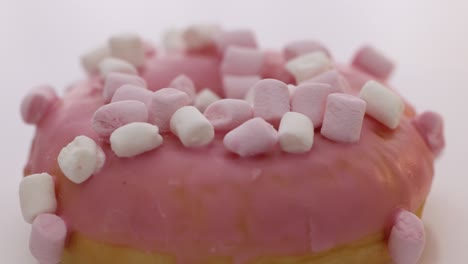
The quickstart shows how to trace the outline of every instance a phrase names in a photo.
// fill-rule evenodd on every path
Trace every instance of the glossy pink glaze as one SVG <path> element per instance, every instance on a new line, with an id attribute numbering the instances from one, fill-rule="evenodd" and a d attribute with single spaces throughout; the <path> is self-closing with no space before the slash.
<path id="1" fill-rule="evenodd" d="M 147 251 L 165 252 L 177 256 L 179 263 L 192 263 L 214 255 L 231 256 L 238 262 L 263 255 L 303 254 L 321 251 L 383 231 L 397 208 L 415 211 L 422 205 L 430 189 L 433 173 L 433 155 L 407 117 L 403 118 L 401 125 L 393 132 L 370 118 L 365 117 L 360 142 L 356 144 L 346 144 L 329 141 L 316 132 L 312 150 L 307 154 L 293 155 L 282 152 L 277 148 L 267 155 L 253 158 L 241 158 L 228 152 L 222 144 L 223 135 L 219 134 L 210 146 L 194 149 L 185 148 L 176 137 L 169 134 L 164 136 L 164 143 L 159 149 L 128 159 L 117 158 L 110 149 L 91 128 L 91 116 L 104 102 L 94 81 L 84 81 L 79 83 L 61 100 L 52 107 L 49 114 L 39 123 L 27 167 L 30 173 L 49 171 L 58 178 L 59 215 L 66 221 L 71 231 L 101 242 L 127 246 Z M 221 88 L 217 68 L 219 61 L 208 57 L 164 57 L 149 60 L 142 72 L 152 91 L 164 87 L 178 74 L 183 73 L 193 78 L 198 90 L 204 87 Z M 98 141 L 106 154 L 106 162 L 101 171 L 81 185 L 73 184 L 57 172 L 56 157 L 61 149 L 77 135 L 86 135 Z M 343 67 L 341 71 L 356 93 L 360 84 L 369 78 L 355 69 Z"/>

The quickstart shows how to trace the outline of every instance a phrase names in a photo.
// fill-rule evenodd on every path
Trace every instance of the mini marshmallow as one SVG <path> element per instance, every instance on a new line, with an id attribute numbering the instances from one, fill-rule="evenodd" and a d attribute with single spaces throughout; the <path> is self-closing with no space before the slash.
<path id="1" fill-rule="evenodd" d="M 225 146 L 228 150 L 237 154 L 242 157 L 253 156 L 267 152 L 273 149 L 278 141 L 278 134 L 271 124 L 268 123 L 261 118 L 254 118 L 247 121 L 225 135 L 223 142 Z"/>
<path id="2" fill-rule="evenodd" d="M 111 36 L 108 41 L 112 56 L 126 61 L 130 63 L 136 67 L 140 67 L 144 64 L 145 56 L 145 52 L 143 40 L 137 34 L 131 33 L 122 33 L 117 35 Z"/>
<path id="3" fill-rule="evenodd" d="M 294 112 L 289 112 L 284 114 L 281 120 L 278 132 L 280 145 L 283 151 L 290 153 L 303 153 L 307 152 L 312 148 L 314 136 L 314 127 L 310 119 L 306 116 L 300 113 Z"/>
<path id="4" fill-rule="evenodd" d="M 421 135 L 425 141 L 430 150 L 434 153 L 435 156 L 439 156 L 441 152 L 445 147 L 444 126 L 442 117 L 438 114 L 434 112 L 425 112 L 415 117 L 412 122 Z"/>
<path id="5" fill-rule="evenodd" d="M 244 100 L 238 99 L 224 99 L 217 101 L 210 105 L 208 107 L 204 113 L 205 117 L 210 121 L 216 131 L 227 131 L 232 130 L 253 117 L 253 112 L 252 108 L 250 104 Z"/>
<path id="6" fill-rule="evenodd" d="M 144 87 L 135 85 L 127 84 L 126 84 L 117 89 L 112 98 L 111 102 L 115 102 L 127 100 L 134 100 L 142 102 L 148 106 L 151 99 L 151 97 L 153 93 L 152 91 L 148 90 Z"/>
<path id="7" fill-rule="evenodd" d="M 336 70 L 329 70 L 310 79 L 304 81 L 303 83 L 320 83 L 329 84 L 334 90 L 342 92 L 349 90 L 349 85 L 343 76 Z"/>
<path id="8" fill-rule="evenodd" d="M 187 28 L 183 33 L 183 38 L 185 42 L 186 46 L 188 50 L 199 50 L 209 46 L 213 45 L 214 36 L 221 32 L 221 27 L 216 24 L 199 24 L 197 25 L 193 25 Z"/>
<path id="9" fill-rule="evenodd" d="M 175 29 L 168 29 L 163 35 L 163 46 L 166 51 L 181 51 L 185 49 L 186 47 L 185 40 L 184 42 L 183 32 L 179 30 Z"/>
<path id="10" fill-rule="evenodd" d="M 304 114 L 310 118 L 315 128 L 320 127 L 322 124 L 326 103 L 328 95 L 332 93 L 339 93 L 343 91 L 337 87 L 333 87 L 328 84 L 316 83 L 305 83 L 300 85 L 295 89 L 294 93 L 291 98 L 291 111 L 298 112 Z"/>
<path id="11" fill-rule="evenodd" d="M 53 88 L 49 86 L 40 86 L 31 90 L 22 101 L 20 109 L 22 118 L 25 123 L 30 124 L 38 124 L 47 113 L 48 109 L 52 106 L 57 99 L 58 101 L 58 97 Z"/>
<path id="12" fill-rule="evenodd" d="M 147 41 L 143 41 L 143 45 L 145 57 L 147 58 L 151 58 L 157 55 L 157 50 L 156 48 L 151 42 Z"/>
<path id="13" fill-rule="evenodd" d="M 367 106 L 366 113 L 374 118 L 386 126 L 391 129 L 397 128 L 403 115 L 405 105 L 401 97 L 391 90 L 390 89 L 375 81 L 371 80 L 366 83 L 363 87 L 360 93 L 360 97 L 367 102 Z"/>
<path id="14" fill-rule="evenodd" d="M 352 62 L 352 65 L 359 68 L 376 77 L 383 80 L 387 79 L 391 74 L 394 68 L 394 63 L 379 51 L 370 46 L 364 46 L 357 52 Z"/>
<path id="15" fill-rule="evenodd" d="M 124 101 L 120 101 L 105 105 L 101 106 L 94 114 L 92 120 L 92 128 L 101 136 L 106 137 L 111 135 L 114 130 L 120 127 L 129 123 L 136 122 L 148 122 L 148 110 L 145 104 L 142 102 L 134 100 L 126 100 Z"/>
<path id="16" fill-rule="evenodd" d="M 339 142 L 353 143 L 359 141 L 360 138 L 362 125 L 366 109 L 366 102 L 359 98 L 351 95 L 340 93 L 333 93 L 328 96 L 325 113 L 321 130 L 321 134 L 328 139 Z"/>
<path id="17" fill-rule="evenodd" d="M 221 99 L 220 98 L 220 97 L 210 89 L 206 88 L 208 89 L 204 89 L 197 94 L 195 98 L 194 106 L 201 112 L 204 112 L 207 107 L 211 104 Z"/>
<path id="18" fill-rule="evenodd" d="M 324 52 L 320 51 L 316 51 L 314 52 L 305 54 L 297 57 L 287 62 L 286 67 L 287 71 L 293 75 L 298 83 L 316 76 L 332 68 L 332 63 L 328 56 Z"/>
<path id="19" fill-rule="evenodd" d="M 170 121 L 171 130 L 174 134 L 178 136 L 184 146 L 189 147 L 198 147 L 206 145 L 210 143 L 214 138 L 214 128 L 210 122 L 198 109 L 193 106 L 184 106 L 176 111 L 172 117 Z"/>
<path id="20" fill-rule="evenodd" d="M 76 138 L 61 150 L 58 156 L 58 164 L 64 175 L 71 181 L 77 184 L 83 183 L 85 181 L 92 175 L 100 170 L 104 164 L 105 160 L 105 155 L 101 148 L 90 138 L 85 136 L 77 136 Z"/>
<path id="21" fill-rule="evenodd" d="M 290 111 L 290 101 L 289 92 L 288 88 L 286 84 L 280 81 L 272 79 L 263 79 L 255 84 L 253 88 L 254 92 L 253 104 L 254 114 L 255 117 L 261 117 L 267 121 L 275 125 L 279 123 L 282 117 L 285 113 Z"/>
<path id="22" fill-rule="evenodd" d="M 190 101 L 188 96 L 185 92 L 172 88 L 164 88 L 155 92 L 151 97 L 150 102 L 148 106 L 149 118 L 149 122 L 153 124 L 158 126 L 160 133 L 170 131 L 170 120 L 173 114 L 180 108 L 189 104 Z"/>
<path id="23" fill-rule="evenodd" d="M 140 77 L 139 76 L 122 73 L 114 72 L 110 72 L 106 77 L 103 91 L 103 95 L 105 102 L 109 102 L 112 98 L 116 90 L 122 86 L 122 85 L 129 84 L 142 87 L 147 87 L 146 81 Z"/>
<path id="24" fill-rule="evenodd" d="M 243 47 L 231 46 L 226 49 L 220 68 L 223 74 L 238 75 L 259 75 L 262 73 L 262 69 L 264 61 L 264 54 L 260 51 L 256 49 Z"/>
<path id="25" fill-rule="evenodd" d="M 238 46 L 252 48 L 257 48 L 256 39 L 254 33 L 250 30 L 234 30 L 232 31 L 227 31 L 221 32 L 216 35 L 214 39 L 215 43 L 220 54 L 223 54 L 227 48 L 227 47 L 232 46 Z"/>
<path id="26" fill-rule="evenodd" d="M 109 73 L 114 72 L 118 72 L 132 74 L 136 75 L 137 71 L 135 67 L 131 64 L 123 60 L 116 58 L 111 57 L 107 58 L 104 58 L 99 64 L 99 72 L 102 77 L 106 78 Z"/>
<path id="27" fill-rule="evenodd" d="M 177 77 L 173 79 L 169 85 L 170 88 L 174 88 L 181 91 L 186 93 L 189 97 L 190 101 L 190 103 L 193 102 L 194 98 L 195 98 L 196 92 L 195 86 L 192 80 L 187 76 L 183 74 L 181 74 L 177 76 Z"/>
<path id="28" fill-rule="evenodd" d="M 33 221 L 29 242 L 30 253 L 41 263 L 46 263 L 55 264 L 60 263 L 64 249 L 67 235 L 67 228 L 65 222 L 58 216 L 51 214 L 41 214 Z"/>
<path id="29" fill-rule="evenodd" d="M 38 174 L 34 174 L 24 177 L 21 181 L 19 189 L 20 204 L 23 217 L 27 223 L 31 223 L 39 215 L 43 213 L 54 213 L 57 207 L 57 203 L 55 193 L 54 179 L 47 173 L 40 173 Z"/>
<path id="30" fill-rule="evenodd" d="M 397 215 L 394 225 L 391 230 L 388 242 L 388 248 L 390 255 L 395 263 L 396 264 L 414 264 L 418 263 L 423 251 L 425 244 L 425 234 L 424 225 L 418 217 L 412 213 L 402 209 Z"/>
<path id="31" fill-rule="evenodd" d="M 81 63 L 83 68 L 90 74 L 98 73 L 99 71 L 99 65 L 102 60 L 111 56 L 110 48 L 106 45 L 93 49 L 86 53 L 81 56 Z"/>
<path id="32" fill-rule="evenodd" d="M 111 134 L 110 139 L 111 148 L 116 156 L 123 158 L 135 156 L 154 149 L 158 147 L 163 143 L 163 137 L 159 134 L 159 130 L 157 126 L 151 124 L 139 122 L 135 122 L 123 126 L 117 129 Z"/>
<path id="33" fill-rule="evenodd" d="M 240 99 L 244 99 L 248 92 L 257 82 L 261 80 L 260 76 L 247 76 L 223 75 L 222 79 L 224 92 L 227 98 Z"/>
<path id="34" fill-rule="evenodd" d="M 276 79 L 282 81 L 286 83 L 292 83 L 294 80 L 293 76 L 288 72 L 285 68 L 286 61 L 283 54 L 281 52 L 273 51 L 266 51 L 264 54 L 264 63 L 262 73 L 263 78 L 269 78 Z"/>
<path id="35" fill-rule="evenodd" d="M 288 61 L 302 55 L 313 52 L 318 51 L 320 51 L 324 53 L 329 57 L 331 57 L 329 52 L 323 45 L 318 42 L 311 40 L 301 40 L 297 41 L 294 41 L 287 44 L 284 48 L 284 55 L 286 60 Z"/>

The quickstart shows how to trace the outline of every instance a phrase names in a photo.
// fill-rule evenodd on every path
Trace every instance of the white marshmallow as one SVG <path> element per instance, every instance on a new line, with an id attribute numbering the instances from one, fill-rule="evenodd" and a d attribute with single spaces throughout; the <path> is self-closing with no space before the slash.
<path id="1" fill-rule="evenodd" d="M 297 84 L 303 81 L 311 78 L 330 69 L 332 65 L 331 61 L 327 55 L 327 54 L 321 51 L 315 51 L 297 57 L 287 62 L 286 67 L 287 71 L 295 77 Z"/>
<path id="2" fill-rule="evenodd" d="M 61 150 L 57 158 L 59 166 L 65 176 L 71 181 L 77 184 L 79 184 L 85 181 L 93 174 L 99 171 L 105 163 L 105 155 L 101 148 L 90 138 L 85 136 L 77 136 L 76 138 Z"/>
<path id="3" fill-rule="evenodd" d="M 109 73 L 113 72 L 117 72 L 131 74 L 137 75 L 137 71 L 135 67 L 131 64 L 123 60 L 116 58 L 110 57 L 102 60 L 99 64 L 99 71 L 100 75 L 104 78 L 106 78 Z"/>
<path id="4" fill-rule="evenodd" d="M 102 60 L 111 56 L 110 54 L 111 54 L 109 47 L 106 45 L 93 49 L 86 53 L 81 56 L 81 63 L 83 67 L 89 74 L 96 73 L 99 71 L 99 65 Z"/>
<path id="5" fill-rule="evenodd" d="M 110 141 L 111 147 L 116 156 L 121 157 L 130 157 L 135 156 L 154 149 L 158 147 L 163 143 L 163 137 L 159 134 L 159 130 L 157 126 L 147 123 L 139 122 L 135 122 L 123 126 L 117 129 L 112 133 L 110 137 Z"/>
<path id="6" fill-rule="evenodd" d="M 221 32 L 221 27 L 216 24 L 200 24 L 196 25 L 193 25 L 187 28 L 183 33 L 183 38 L 185 42 L 187 49 L 192 50 L 202 49 L 203 48 L 213 44 L 214 36 L 220 32 Z"/>
<path id="7" fill-rule="evenodd" d="M 366 83 L 363 87 L 360 93 L 360 97 L 367 103 L 366 113 L 374 118 L 383 124 L 391 129 L 397 128 L 400 122 L 404 112 L 405 106 L 404 102 L 401 97 L 394 92 L 390 89 L 375 81 L 371 80 Z"/>
<path id="8" fill-rule="evenodd" d="M 201 91 L 196 95 L 194 104 L 197 109 L 201 112 L 204 112 L 207 107 L 213 103 L 219 100 L 221 98 L 210 89 L 206 88 L 208 89 L 204 89 Z"/>
<path id="9" fill-rule="evenodd" d="M 303 153 L 308 151 L 312 148 L 314 135 L 314 127 L 310 119 L 305 115 L 300 113 L 294 112 L 289 112 L 284 114 L 281 120 L 278 131 L 279 135 L 279 139 L 280 145 L 283 151 L 291 153 Z"/>
<path id="10" fill-rule="evenodd" d="M 112 56 L 126 61 L 130 63 L 136 67 L 140 67 L 144 64 L 145 56 L 145 47 L 143 42 L 141 38 L 137 34 L 131 33 L 123 33 L 117 35 L 111 36 L 108 41 Z"/>
<path id="11" fill-rule="evenodd" d="M 163 38 L 163 46 L 166 51 L 179 51 L 183 50 L 187 47 L 183 38 L 183 32 L 179 30 L 175 29 L 170 29 L 164 33 Z"/>
<path id="12" fill-rule="evenodd" d="M 197 147 L 206 145 L 210 143 L 214 138 L 214 128 L 210 122 L 198 109 L 193 106 L 184 106 L 176 111 L 173 115 L 170 121 L 171 130 L 174 134 L 178 136 L 184 146 L 189 147 Z"/>
<path id="13" fill-rule="evenodd" d="M 53 213 L 56 211 L 57 203 L 55 193 L 54 179 L 47 173 L 40 173 L 27 176 L 22 179 L 19 190 L 20 202 L 23 217 L 27 223 L 32 223 L 36 216 L 45 213 Z"/>

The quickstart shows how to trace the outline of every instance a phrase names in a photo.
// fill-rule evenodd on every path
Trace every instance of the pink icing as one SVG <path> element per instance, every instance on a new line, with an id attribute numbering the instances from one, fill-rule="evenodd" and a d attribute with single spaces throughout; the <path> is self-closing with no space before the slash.
<path id="1" fill-rule="evenodd" d="M 98 241 L 137 248 L 142 250 L 164 252 L 177 256 L 179 263 L 193 263 L 211 255 L 232 256 L 238 262 L 262 255 L 303 254 L 325 250 L 382 231 L 397 208 L 415 211 L 422 205 L 429 191 L 433 174 L 433 155 L 407 117 L 403 118 L 400 126 L 392 132 L 369 117 L 365 118 L 359 144 L 345 144 L 333 142 L 315 133 L 313 150 L 305 154 L 293 155 L 282 152 L 279 147 L 265 155 L 253 158 L 241 158 L 228 152 L 222 143 L 223 135 L 219 134 L 211 145 L 202 148 L 186 149 L 172 134 L 164 135 L 164 144 L 157 150 L 145 153 L 135 158 L 119 159 L 91 128 L 90 121 L 93 114 L 104 102 L 94 81 L 84 81 L 76 84 L 64 98 L 53 105 L 50 112 L 38 126 L 27 167 L 34 173 L 48 171 L 57 174 L 56 158 L 62 147 L 79 135 L 89 136 L 99 143 L 106 155 L 106 164 L 92 179 L 80 185 L 73 184 L 63 177 L 58 177 L 59 214 L 67 223 L 70 229 Z M 163 88 L 175 77 L 182 73 L 190 76 L 198 90 L 208 87 L 218 93 L 222 92 L 218 71 L 219 62 L 217 58 L 195 55 L 187 58 L 172 56 L 150 59 L 141 71 L 151 90 Z M 355 92 L 369 77 L 353 68 L 340 69 Z"/>

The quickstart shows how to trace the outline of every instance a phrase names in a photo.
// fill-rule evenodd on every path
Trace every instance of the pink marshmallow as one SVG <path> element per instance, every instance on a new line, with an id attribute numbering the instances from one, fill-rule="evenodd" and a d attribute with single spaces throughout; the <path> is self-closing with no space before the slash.
<path id="1" fill-rule="evenodd" d="M 323 45 L 318 42 L 311 40 L 298 40 L 300 41 L 296 41 L 288 43 L 284 48 L 284 52 L 285 58 L 287 61 L 299 56 L 302 55 L 313 52 L 317 51 L 321 51 L 325 53 L 330 57 L 331 57 L 329 52 Z"/>
<path id="2" fill-rule="evenodd" d="M 253 102 L 254 116 L 261 117 L 274 125 L 278 125 L 282 117 L 285 113 L 290 111 L 290 99 L 289 90 L 286 84 L 280 81 L 272 79 L 265 79 L 256 83 L 252 89 L 254 94 Z"/>
<path id="3" fill-rule="evenodd" d="M 294 77 L 287 71 L 285 67 L 286 61 L 283 54 L 279 52 L 273 51 L 266 51 L 264 54 L 264 63 L 262 72 L 261 76 L 265 78 L 277 79 L 286 83 L 294 83 Z"/>
<path id="4" fill-rule="evenodd" d="M 388 242 L 388 250 L 395 264 L 416 264 L 421 257 L 425 244 L 425 232 L 423 223 L 417 216 L 412 213 L 405 210 L 401 210 L 396 217 L 394 225 L 391 230 L 390 236 Z"/>
<path id="5" fill-rule="evenodd" d="M 245 75 L 247 76 L 223 75 L 223 87 L 225 95 L 228 98 L 240 99 L 244 99 L 251 88 L 261 79 L 260 76 L 251 76 Z"/>
<path id="6" fill-rule="evenodd" d="M 366 102 L 359 98 L 351 95 L 340 93 L 333 93 L 328 96 L 326 108 L 321 130 L 321 134 L 325 137 L 333 141 L 351 143 L 359 141 L 361 133 L 361 130 L 366 108 Z"/>
<path id="7" fill-rule="evenodd" d="M 260 51 L 255 49 L 243 47 L 234 46 L 230 46 L 225 51 L 223 60 L 221 66 L 221 72 L 225 74 L 236 75 L 260 75 L 262 70 L 264 59 L 264 54 Z"/>
<path id="8" fill-rule="evenodd" d="M 329 94 L 334 93 L 339 93 L 343 91 L 337 87 L 333 87 L 329 84 L 317 83 L 305 83 L 298 86 L 295 90 L 291 98 L 291 111 L 302 113 L 310 118 L 315 128 L 320 127 L 322 124 L 327 98 Z"/>
<path id="9" fill-rule="evenodd" d="M 239 46 L 253 48 L 257 48 L 256 39 L 254 33 L 250 30 L 234 30 L 232 31 L 227 31 L 221 32 L 214 37 L 214 41 L 219 53 L 223 55 L 228 46 Z"/>
<path id="10" fill-rule="evenodd" d="M 434 154 L 435 156 L 439 156 L 441 152 L 445 147 L 444 126 L 442 117 L 438 114 L 434 112 L 425 112 L 415 117 L 413 121 L 414 126 L 415 126 L 425 141 L 427 145 Z"/>
<path id="11" fill-rule="evenodd" d="M 51 214 L 42 214 L 37 216 L 32 224 L 32 228 L 29 243 L 31 253 L 40 263 L 47 264 L 56 264 L 60 262 L 62 257 L 62 254 L 64 250 L 67 233 L 67 228 L 65 222 L 58 216 Z"/>
<path id="12" fill-rule="evenodd" d="M 239 99 L 223 99 L 215 102 L 208 106 L 204 113 L 205 117 L 210 121 L 216 131 L 227 131 L 232 130 L 253 117 L 253 111 L 251 105 L 247 101 Z"/>
<path id="13" fill-rule="evenodd" d="M 196 94 L 196 90 L 193 82 L 190 78 L 183 74 L 181 74 L 174 78 L 169 85 L 170 88 L 174 88 L 181 91 L 186 93 L 190 100 L 190 104 L 195 98 Z"/>
<path id="14" fill-rule="evenodd" d="M 155 47 L 151 42 L 145 40 L 143 41 L 143 45 L 144 53 L 146 58 L 151 58 L 156 56 L 157 52 L 156 48 Z"/>
<path id="15" fill-rule="evenodd" d="M 274 148 L 278 141 L 278 134 L 271 124 L 268 123 L 261 118 L 254 118 L 247 121 L 230 132 L 225 136 L 223 141 L 225 146 L 228 150 L 237 154 L 243 157 L 256 155 L 268 152 Z"/>
<path id="16" fill-rule="evenodd" d="M 122 85 L 129 84 L 142 87 L 147 87 L 146 81 L 138 76 L 129 74 L 114 72 L 107 74 L 105 81 L 103 92 L 103 97 L 106 103 L 110 101 L 112 98 L 117 89 L 119 89 Z"/>
<path id="17" fill-rule="evenodd" d="M 148 112 L 147 108 L 145 104 L 139 101 L 131 100 L 122 101 L 114 102 L 110 104 L 104 105 L 97 110 L 94 114 L 92 120 L 92 128 L 101 136 L 106 137 L 111 135 L 114 130 L 124 125 L 134 122 L 148 122 Z"/>
<path id="18" fill-rule="evenodd" d="M 23 121 L 28 124 L 38 124 L 42 119 L 46 115 L 49 108 L 58 98 L 53 88 L 49 86 L 40 86 L 31 90 L 21 102 L 20 110 Z"/>
<path id="19" fill-rule="evenodd" d="M 115 102 L 127 100 L 134 100 L 142 102 L 148 105 L 151 99 L 153 92 L 148 90 L 147 89 L 140 86 L 126 84 L 117 89 L 112 98 L 111 102 Z"/>
<path id="20" fill-rule="evenodd" d="M 301 83 L 320 83 L 329 84 L 332 88 L 342 92 L 349 90 L 349 85 L 343 76 L 335 70 L 331 70 L 323 73 L 313 78 L 307 80 Z"/>
<path id="21" fill-rule="evenodd" d="M 364 46 L 357 52 L 352 62 L 352 65 L 359 68 L 376 77 L 383 80 L 387 79 L 391 74 L 394 68 L 394 63 L 377 50 L 370 46 Z"/>
<path id="22" fill-rule="evenodd" d="M 173 114 L 180 108 L 189 104 L 190 100 L 188 95 L 184 92 L 173 88 L 164 88 L 157 91 L 152 95 L 151 100 L 148 107 L 149 117 L 149 122 L 154 125 L 158 126 L 160 133 L 170 131 L 170 120 Z"/>

